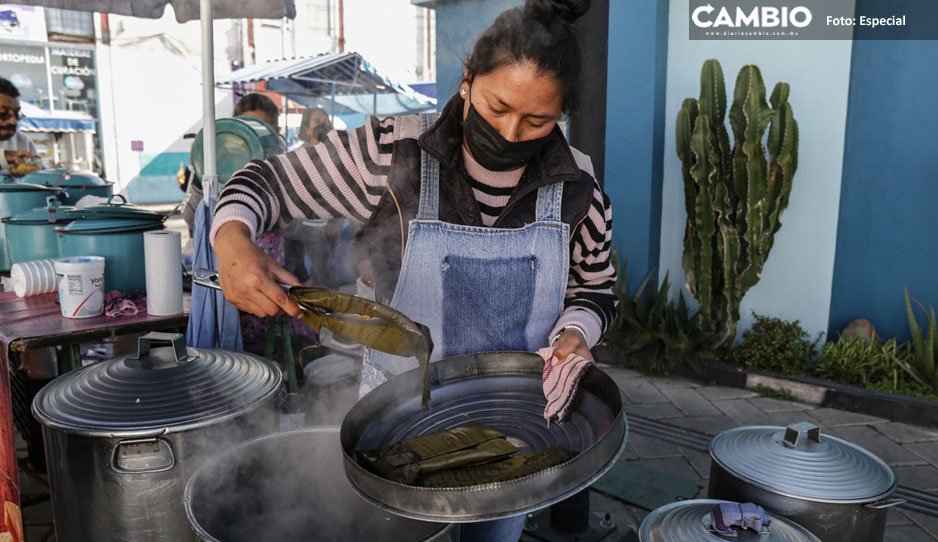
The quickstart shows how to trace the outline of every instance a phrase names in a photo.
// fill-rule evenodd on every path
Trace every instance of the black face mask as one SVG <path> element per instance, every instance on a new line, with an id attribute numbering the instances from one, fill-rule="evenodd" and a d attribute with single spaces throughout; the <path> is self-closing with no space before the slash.
<path id="1" fill-rule="evenodd" d="M 470 101 L 469 111 L 466 118 L 463 122 L 463 129 L 466 142 L 473 157 L 484 168 L 493 171 L 503 171 L 513 169 L 526 164 L 532 156 L 538 152 L 546 142 L 550 134 L 537 139 L 514 142 L 509 142 L 479 114 Z"/>

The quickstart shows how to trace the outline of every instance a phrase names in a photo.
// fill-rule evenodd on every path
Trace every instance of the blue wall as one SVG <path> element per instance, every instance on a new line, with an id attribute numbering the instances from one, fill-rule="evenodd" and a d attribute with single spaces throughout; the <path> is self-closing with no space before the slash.
<path id="1" fill-rule="evenodd" d="M 622 2 L 610 1 L 609 26 L 609 46 L 607 80 L 607 111 L 604 186 L 613 208 L 613 243 L 618 245 L 623 255 L 628 251 L 628 276 L 626 287 L 632 294 L 645 275 L 658 265 L 661 218 L 661 197 L 668 28 L 668 3 L 649 0 Z"/>
<path id="2" fill-rule="evenodd" d="M 752 324 L 751 311 L 799 322 L 812 334 L 827 332 L 837 235 L 837 223 L 849 84 L 851 41 L 690 41 L 688 35 L 689 12 L 688 0 L 671 0 L 668 53 L 661 238 L 660 275 L 669 270 L 674 286 L 674 297 L 685 282 L 681 262 L 685 216 L 681 165 L 675 150 L 675 118 L 684 98 L 699 96 L 699 77 L 701 66 L 706 59 L 715 58 L 722 64 L 729 101 L 739 68 L 747 64 L 758 64 L 769 93 L 778 81 L 789 82 L 791 87 L 790 101 L 799 127 L 799 162 L 788 207 L 781 217 L 782 225 L 758 283 L 745 296 L 741 305 L 740 332 Z"/>
<path id="3" fill-rule="evenodd" d="M 873 323 L 881 336 L 907 338 L 909 334 L 902 287 L 908 286 L 910 295 L 927 304 L 938 306 L 938 154 L 935 137 L 938 118 L 935 102 L 938 92 L 938 41 L 855 41 L 853 47 L 849 102 L 835 268 L 829 326 L 831 334 L 842 330 L 852 319 L 864 317 Z M 932 4 L 932 20 L 938 20 L 938 4 Z"/>
<path id="4" fill-rule="evenodd" d="M 441 0 L 431 6 L 436 9 L 436 61 L 437 66 L 436 89 L 438 100 L 438 110 L 442 108 L 457 90 L 464 74 L 464 63 L 468 58 L 478 35 L 490 26 L 501 12 L 512 7 L 523 5 L 523 0 Z"/>

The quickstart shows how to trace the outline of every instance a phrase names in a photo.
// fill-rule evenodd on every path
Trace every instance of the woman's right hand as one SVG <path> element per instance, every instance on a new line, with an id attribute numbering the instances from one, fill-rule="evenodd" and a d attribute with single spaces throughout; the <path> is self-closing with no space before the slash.
<path id="1" fill-rule="evenodd" d="M 272 316 L 285 312 L 294 317 L 300 317 L 301 311 L 278 284 L 299 285 L 299 280 L 279 265 L 252 242 L 250 232 L 246 225 L 236 220 L 222 226 L 217 232 L 214 245 L 218 263 L 219 282 L 226 299 L 240 309 L 260 317 Z"/>

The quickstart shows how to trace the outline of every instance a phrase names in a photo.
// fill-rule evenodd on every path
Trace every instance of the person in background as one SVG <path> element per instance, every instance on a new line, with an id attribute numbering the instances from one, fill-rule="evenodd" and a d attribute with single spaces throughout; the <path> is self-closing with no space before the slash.
<path id="1" fill-rule="evenodd" d="M 6 78 L 0 77 L 0 147 L 3 151 L 0 155 L 0 168 L 7 170 L 18 167 L 30 161 L 39 159 L 37 147 L 29 137 L 18 129 L 18 122 L 21 118 L 20 103 L 20 94 L 16 86 Z"/>
<path id="2" fill-rule="evenodd" d="M 314 108 L 308 108 L 303 112 L 299 134 L 300 139 L 304 141 L 307 145 L 314 145 L 319 143 L 325 139 L 326 134 L 332 130 L 333 126 L 328 115 L 324 109 L 316 107 Z"/>
<path id="3" fill-rule="evenodd" d="M 232 116 L 250 116 L 261 120 L 269 125 L 275 132 L 279 132 L 278 124 L 279 116 L 279 111 L 272 99 L 262 94 L 251 93 L 242 97 L 235 106 Z M 197 178 L 192 167 L 182 169 L 186 178 L 178 184 L 185 185 L 186 196 L 183 203 L 182 214 L 191 235 L 197 207 L 203 197 L 203 192 L 201 180 Z"/>
<path id="4" fill-rule="evenodd" d="M 526 0 L 523 6 L 507 10 L 476 40 L 459 88 L 440 113 L 380 119 L 372 115 L 359 130 L 332 130 L 321 143 L 263 161 L 253 161 L 232 176 L 221 194 L 210 234 L 218 258 L 220 283 L 226 298 L 240 309 L 259 315 L 302 314 L 277 283 L 296 285 L 298 279 L 259 250 L 254 241 L 267 231 L 277 231 L 291 219 L 345 217 L 363 224 L 362 233 L 374 271 L 376 298 L 430 327 L 434 346 L 431 360 L 488 351 L 553 349 L 549 363 L 556 365 L 581 357 L 593 361 L 591 350 L 615 318 L 617 298 L 612 289 L 616 274 L 611 259 L 612 212 L 610 202 L 594 175 L 590 158 L 569 145 L 557 122 L 575 105 L 581 57 L 573 22 L 589 9 L 589 0 Z M 516 542 L 523 529 L 524 516 L 461 525 L 461 541 Z M 415 368 L 417 362 L 371 350 L 363 364 L 361 392 L 366 393 L 400 372 Z"/>

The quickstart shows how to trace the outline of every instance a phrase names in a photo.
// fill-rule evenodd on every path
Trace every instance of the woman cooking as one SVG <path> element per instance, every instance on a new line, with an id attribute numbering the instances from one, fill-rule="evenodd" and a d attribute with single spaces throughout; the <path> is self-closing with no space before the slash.
<path id="1" fill-rule="evenodd" d="M 527 0 L 524 6 L 504 11 L 476 42 L 457 93 L 438 114 L 379 119 L 372 117 L 358 130 L 330 132 L 321 143 L 264 161 L 255 161 L 231 177 L 219 199 L 211 234 L 218 259 L 220 282 L 227 298 L 242 310 L 261 316 L 301 313 L 276 283 L 298 284 L 296 279 L 253 245 L 254 239 L 293 218 L 349 218 L 362 224 L 362 238 L 372 264 L 377 298 L 430 328 L 435 346 L 431 360 L 475 352 L 501 350 L 534 350 L 549 345 L 555 346 L 552 363 L 561 363 L 571 352 L 592 360 L 590 351 L 615 316 L 614 269 L 610 262 L 611 212 L 609 201 L 594 178 L 589 158 L 568 145 L 556 122 L 575 105 L 575 84 L 582 63 L 572 23 L 589 9 L 589 0 Z M 365 393 L 391 376 L 415 367 L 412 361 L 372 351 L 363 366 L 362 389 Z M 518 540 L 523 526 L 523 517 L 464 525 L 463 540 Z"/>

